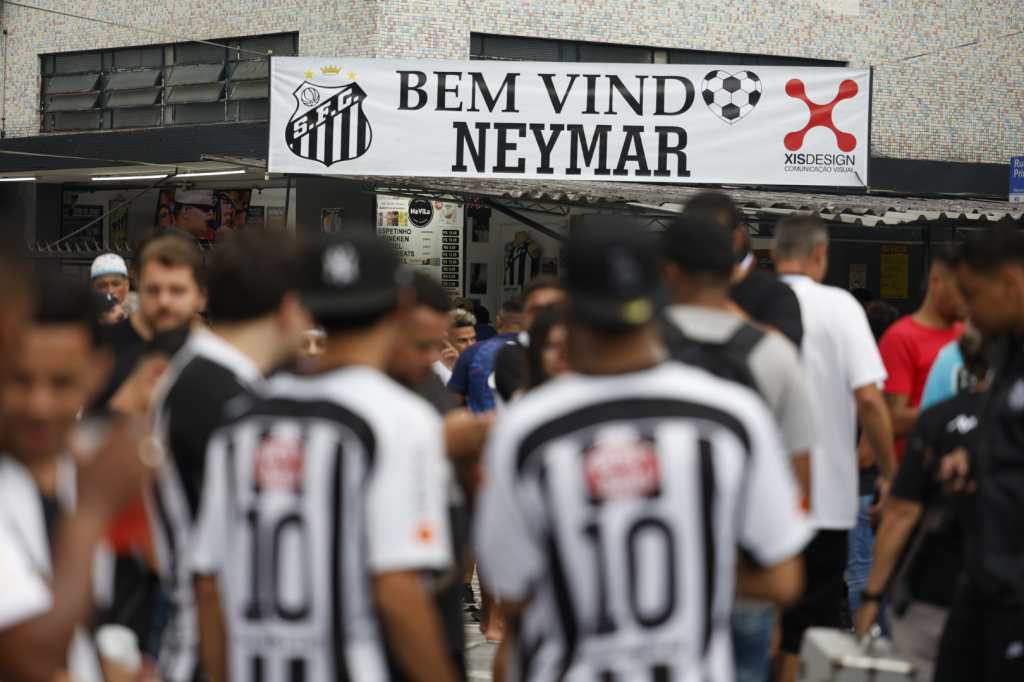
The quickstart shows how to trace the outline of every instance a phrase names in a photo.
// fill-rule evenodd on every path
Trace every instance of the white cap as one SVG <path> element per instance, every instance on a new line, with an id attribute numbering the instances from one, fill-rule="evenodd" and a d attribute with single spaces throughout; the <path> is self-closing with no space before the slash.
<path id="1" fill-rule="evenodd" d="M 112 253 L 108 253 L 97 257 L 92 264 L 90 278 L 94 279 L 98 277 L 109 275 L 120 275 L 128 278 L 128 270 L 125 262 L 122 257 Z"/>
<path id="2" fill-rule="evenodd" d="M 183 204 L 201 206 L 212 207 L 214 203 L 214 194 L 212 190 L 190 189 L 191 190 L 180 189 L 175 192 L 174 201 L 177 204 Z"/>

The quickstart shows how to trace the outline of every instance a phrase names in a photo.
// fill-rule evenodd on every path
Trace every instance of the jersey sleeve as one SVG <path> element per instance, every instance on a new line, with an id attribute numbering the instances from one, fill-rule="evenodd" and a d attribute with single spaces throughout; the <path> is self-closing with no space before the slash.
<path id="1" fill-rule="evenodd" d="M 201 367 L 189 366 L 169 393 L 164 407 L 168 421 L 168 442 L 189 503 L 195 509 L 199 502 L 200 492 L 203 488 L 207 450 L 212 435 L 225 421 L 224 409 L 231 401 L 245 395 L 246 391 L 229 372 L 212 376 L 204 375 Z"/>
<path id="2" fill-rule="evenodd" d="M 768 334 L 756 352 L 764 352 L 763 356 L 751 364 L 751 368 L 760 385 L 765 387 L 762 393 L 773 397 L 770 406 L 781 431 L 783 445 L 789 455 L 809 450 L 814 444 L 813 407 L 806 375 L 793 346 L 779 334 Z"/>
<path id="3" fill-rule="evenodd" d="M 845 292 L 846 304 L 839 311 L 839 322 L 842 326 L 845 357 L 845 363 L 849 371 L 849 389 L 854 390 L 870 385 L 883 383 L 887 377 L 886 369 L 880 354 L 865 313 L 859 303 L 850 295 Z"/>
<path id="4" fill-rule="evenodd" d="M 472 358 L 474 354 L 475 347 L 472 346 L 461 353 L 452 371 L 452 375 L 447 384 L 448 389 L 457 394 L 465 396 L 469 388 L 469 371 Z"/>
<path id="5" fill-rule="evenodd" d="M 195 530 L 194 546 L 191 564 L 193 573 L 206 575 L 215 574 L 221 570 L 224 561 L 223 552 L 228 543 L 226 523 L 229 517 L 227 477 L 228 456 L 225 439 L 227 434 L 221 434 L 212 439 L 207 453 L 205 479 Z"/>
<path id="6" fill-rule="evenodd" d="M 4 524 L 0 522 L 0 631 L 40 615 L 50 609 L 52 605 L 51 593 L 44 578 L 35 571 L 23 553 L 18 551 L 19 545 Z"/>
<path id="7" fill-rule="evenodd" d="M 422 410 L 396 411 L 384 430 L 378 429 L 378 443 L 367 491 L 366 511 L 369 565 L 373 573 L 447 568 L 452 562 L 446 499 L 450 470 L 443 453 L 443 436 L 441 420 L 424 405 Z"/>
<path id="8" fill-rule="evenodd" d="M 884 334 L 879 343 L 879 351 L 885 366 L 888 375 L 884 389 L 887 394 L 909 396 L 913 393 L 914 370 L 911 345 L 911 340 L 901 333 L 900 327 L 892 328 Z"/>
<path id="9" fill-rule="evenodd" d="M 526 601 L 529 597 L 532 586 L 538 579 L 544 569 L 542 538 L 528 525 L 524 484 L 517 474 L 515 464 L 516 448 L 499 423 L 498 427 L 490 439 L 485 456 L 485 479 L 479 498 L 473 536 L 478 565 L 483 580 L 499 599 L 510 601 Z"/>
<path id="10" fill-rule="evenodd" d="M 798 490 L 788 459 L 784 454 L 779 435 L 766 409 L 754 400 L 750 405 L 746 410 L 751 448 L 746 476 L 744 501 L 740 521 L 740 543 L 761 566 L 768 567 L 778 564 L 798 554 L 812 537 L 810 524 L 801 508 Z"/>

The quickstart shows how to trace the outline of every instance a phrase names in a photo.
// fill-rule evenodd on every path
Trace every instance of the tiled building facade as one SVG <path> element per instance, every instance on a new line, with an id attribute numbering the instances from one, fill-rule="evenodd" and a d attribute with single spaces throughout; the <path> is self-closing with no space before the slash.
<path id="1" fill-rule="evenodd" d="M 874 156 L 1004 164 L 1010 156 L 1024 152 L 1024 35 L 998 37 L 1024 28 L 1024 2 L 995 0 L 673 0 L 260 0 L 31 0 L 35 5 L 148 29 L 132 30 L 5 5 L 3 21 L 7 34 L 3 113 L 7 137 L 34 135 L 40 131 L 40 54 L 297 31 L 300 55 L 438 58 L 464 59 L 470 56 L 471 34 L 479 33 L 659 47 L 842 60 L 854 67 L 875 66 L 872 142 Z M 905 61 L 899 59 L 973 41 L 977 44 Z"/>

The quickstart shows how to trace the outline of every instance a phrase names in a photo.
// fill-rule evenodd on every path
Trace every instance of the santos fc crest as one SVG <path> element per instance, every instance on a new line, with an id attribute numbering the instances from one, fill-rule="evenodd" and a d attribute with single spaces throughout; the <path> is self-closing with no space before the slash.
<path id="1" fill-rule="evenodd" d="M 357 158 L 368 152 L 372 139 L 372 128 L 361 107 L 367 93 L 356 83 L 335 87 L 322 86 L 305 81 L 292 93 L 297 106 L 286 127 L 285 134 L 286 145 L 298 156 L 321 163 L 328 167 L 338 162 Z"/>

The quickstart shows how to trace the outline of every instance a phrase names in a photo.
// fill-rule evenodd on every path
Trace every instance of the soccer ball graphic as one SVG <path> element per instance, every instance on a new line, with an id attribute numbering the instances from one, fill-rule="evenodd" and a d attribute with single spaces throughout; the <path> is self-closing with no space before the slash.
<path id="1" fill-rule="evenodd" d="M 762 84 L 758 76 L 749 70 L 731 74 L 719 69 L 708 73 L 702 81 L 702 96 L 705 103 L 714 114 L 730 125 L 735 123 L 751 112 L 760 100 L 762 93 Z"/>
<path id="2" fill-rule="evenodd" d="M 301 102 L 306 106 L 314 106 L 319 102 L 320 96 L 316 89 L 308 87 L 300 93 Z"/>

